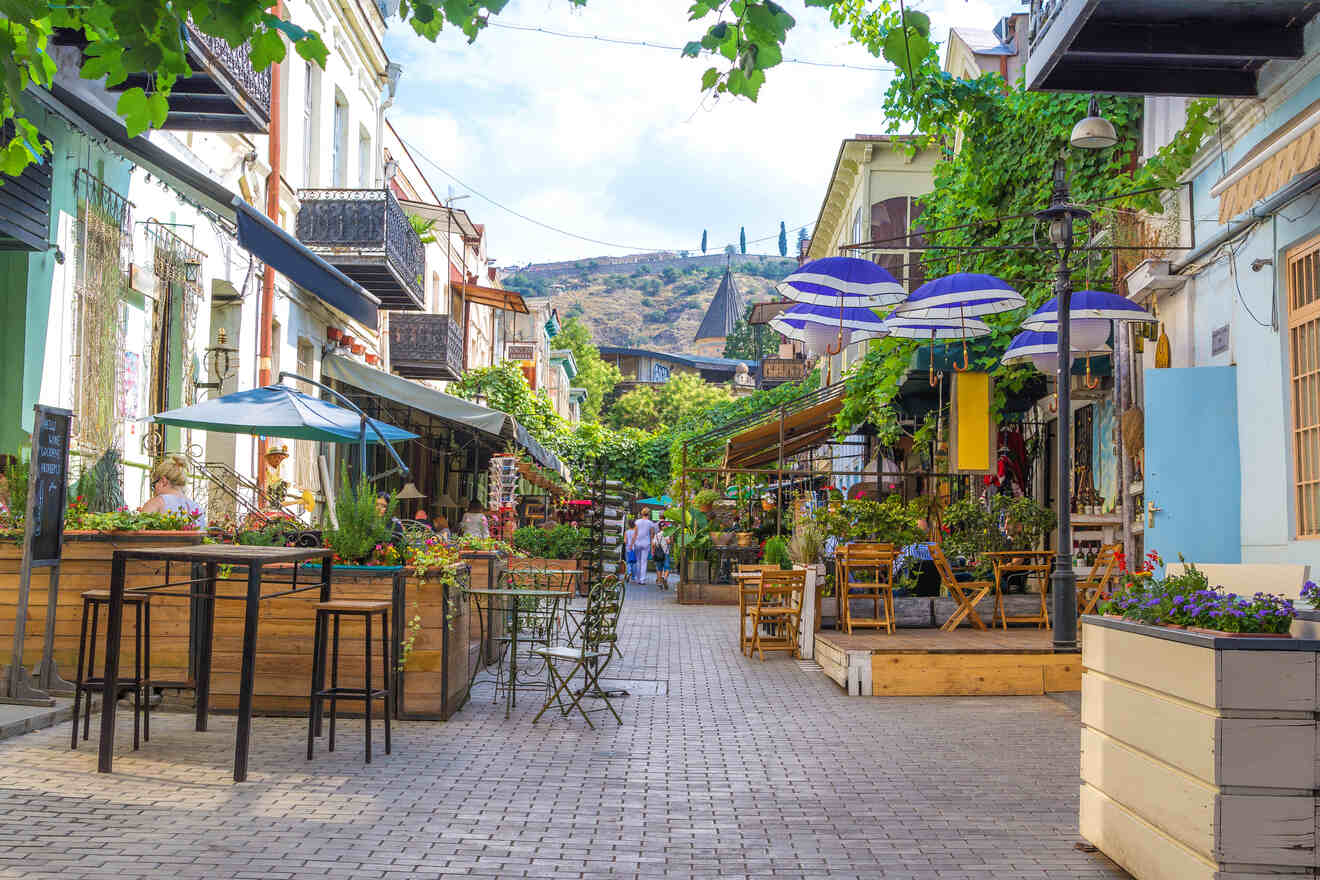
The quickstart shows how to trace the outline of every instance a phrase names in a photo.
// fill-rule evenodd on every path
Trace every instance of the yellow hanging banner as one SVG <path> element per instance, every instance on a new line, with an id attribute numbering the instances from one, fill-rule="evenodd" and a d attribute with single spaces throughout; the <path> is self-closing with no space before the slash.
<path id="1" fill-rule="evenodd" d="M 988 473 L 994 470 L 997 458 L 996 453 L 997 425 L 992 415 L 993 384 L 989 373 L 963 372 L 954 374 L 951 404 L 950 434 L 951 440 L 951 471 L 969 473 Z"/>

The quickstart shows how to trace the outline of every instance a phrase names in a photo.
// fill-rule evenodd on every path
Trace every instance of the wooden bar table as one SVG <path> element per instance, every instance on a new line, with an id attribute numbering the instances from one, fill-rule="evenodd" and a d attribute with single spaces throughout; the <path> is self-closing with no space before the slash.
<path id="1" fill-rule="evenodd" d="M 206 731 L 210 684 L 215 600 L 245 601 L 244 627 L 233 779 L 238 783 L 246 780 L 251 728 L 258 621 L 260 601 L 318 589 L 320 602 L 331 600 L 333 551 L 328 548 L 267 547 L 217 544 L 189 546 L 154 546 L 114 550 L 111 562 L 110 597 L 106 629 L 105 662 L 98 772 L 112 773 L 116 712 L 114 683 L 118 682 L 126 566 L 128 559 L 166 562 L 166 582 L 153 586 L 134 586 L 134 592 L 202 598 L 204 612 L 198 631 L 200 646 L 196 685 L 196 731 Z M 216 585 L 219 566 L 246 566 L 248 586 L 244 595 L 216 595 Z M 262 573 L 265 566 L 282 566 L 290 572 L 289 588 L 262 596 Z M 321 648 L 324 635 L 317 627 L 314 637 L 313 678 L 318 689 L 323 689 L 325 673 Z M 318 558 L 322 560 L 320 579 L 306 586 L 299 586 L 297 573 L 301 562 Z M 170 562 L 204 567 L 204 575 L 171 582 L 169 576 Z M 187 586 L 187 592 L 168 592 L 171 587 Z"/>

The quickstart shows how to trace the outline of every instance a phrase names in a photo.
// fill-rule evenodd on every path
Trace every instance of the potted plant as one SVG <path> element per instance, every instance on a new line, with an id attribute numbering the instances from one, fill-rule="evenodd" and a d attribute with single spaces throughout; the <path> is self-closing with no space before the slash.
<path id="1" fill-rule="evenodd" d="M 347 476 L 347 466 L 341 469 L 340 492 L 335 500 L 336 528 L 325 531 L 324 536 L 327 545 L 335 551 L 335 555 L 345 563 L 354 564 L 365 562 L 372 556 L 378 545 L 389 544 L 391 536 L 389 523 L 397 508 L 398 500 L 391 496 L 384 516 L 377 511 L 375 495 L 367 480 L 360 480 L 356 487 L 351 485 Z"/>
<path id="2" fill-rule="evenodd" d="M 793 560 L 790 555 L 787 541 L 781 537 L 772 537 L 767 540 L 763 552 L 763 560 L 766 565 L 777 565 L 782 569 L 791 569 Z"/>
<path id="3" fill-rule="evenodd" d="M 1224 876 L 1249 863 L 1253 875 L 1284 874 L 1314 867 L 1318 741 L 1316 670 L 1320 642 L 1286 637 L 1294 612 L 1289 599 L 1261 594 L 1246 598 L 1212 588 L 1203 573 L 1188 565 L 1182 574 L 1161 578 L 1148 568 L 1122 576 L 1123 586 L 1101 606 L 1106 615 L 1082 617 L 1083 681 L 1080 827 L 1081 835 L 1137 876 L 1200 877 Z"/>
<path id="4" fill-rule="evenodd" d="M 693 496 L 692 503 L 695 508 L 704 514 L 710 515 L 719 496 L 715 490 L 707 488 L 703 488 Z"/>

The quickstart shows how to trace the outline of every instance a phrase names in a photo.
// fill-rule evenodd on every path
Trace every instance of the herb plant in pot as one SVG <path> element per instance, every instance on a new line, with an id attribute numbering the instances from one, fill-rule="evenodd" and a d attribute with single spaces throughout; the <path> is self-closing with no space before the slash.
<path id="1" fill-rule="evenodd" d="M 355 487 L 350 484 L 345 466 L 341 471 L 340 489 L 335 505 L 337 528 L 325 531 L 324 536 L 327 545 L 334 550 L 338 561 L 345 564 L 359 564 L 368 560 L 379 546 L 389 543 L 392 537 L 389 523 L 397 508 L 397 498 L 391 497 L 384 515 L 378 513 L 375 495 L 367 481 L 363 480 Z"/>

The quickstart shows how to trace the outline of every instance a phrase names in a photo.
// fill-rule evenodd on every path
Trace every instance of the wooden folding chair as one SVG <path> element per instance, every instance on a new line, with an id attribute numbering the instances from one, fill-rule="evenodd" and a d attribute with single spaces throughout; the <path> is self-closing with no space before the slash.
<path id="1" fill-rule="evenodd" d="M 1112 590 L 1112 582 L 1117 573 L 1118 554 L 1122 552 L 1122 543 L 1102 546 L 1096 557 L 1088 577 L 1077 584 L 1077 595 L 1079 614 L 1092 614 L 1101 600 L 1109 598 Z"/>
<path id="2" fill-rule="evenodd" d="M 895 556 L 893 544 L 880 543 L 853 543 L 840 547 L 836 553 L 837 591 L 842 606 L 840 610 L 845 631 L 851 635 L 853 627 L 883 628 L 891 635 L 896 627 L 893 606 L 893 571 Z M 873 606 L 871 618 L 854 617 L 851 610 L 851 600 L 870 600 Z M 870 572 L 875 581 L 855 581 L 852 576 L 861 572 Z"/>
<path id="3" fill-rule="evenodd" d="M 781 570 L 778 565 L 757 565 L 741 565 L 736 568 L 732 575 L 738 590 L 739 626 L 739 647 L 741 653 L 748 653 L 754 635 L 749 612 L 755 605 L 756 597 L 760 588 L 760 574 L 766 570 Z"/>
<path id="4" fill-rule="evenodd" d="M 954 631 L 966 618 L 975 629 L 986 630 L 986 626 L 975 610 L 975 606 L 987 596 L 994 588 L 994 581 L 957 581 L 954 576 L 940 545 L 931 543 L 930 550 L 932 559 L 940 576 L 943 585 L 958 603 L 958 607 L 939 629 L 943 631 Z"/>
<path id="5" fill-rule="evenodd" d="M 798 652 L 798 634 L 802 601 L 806 583 L 806 570 L 767 570 L 762 572 L 755 606 L 750 613 L 753 632 L 751 653 L 759 653 L 763 662 L 765 650 L 778 650 L 787 651 L 796 658 Z M 767 634 L 765 630 L 773 630 L 773 634 Z"/>

